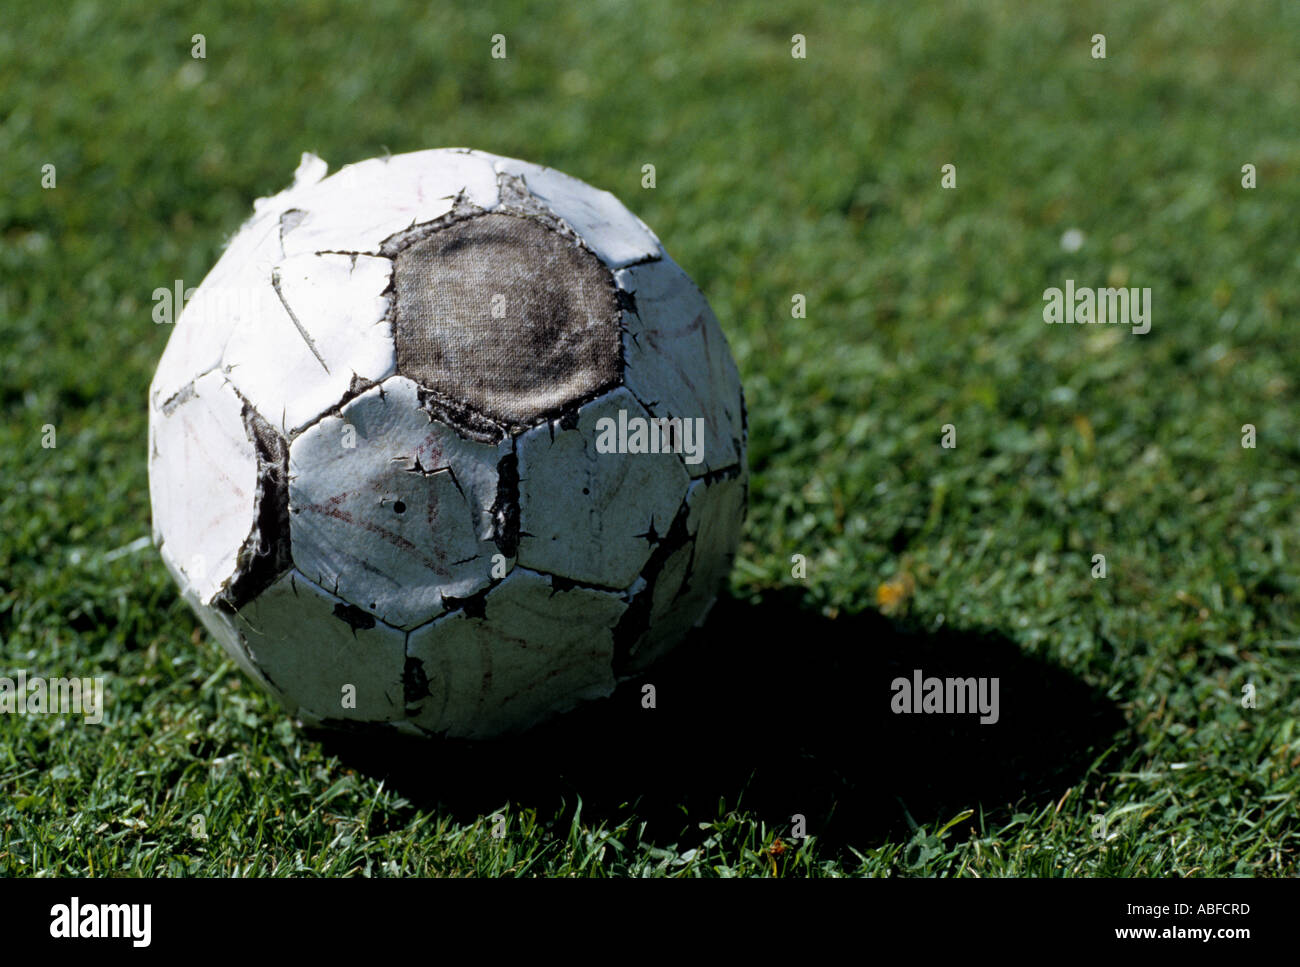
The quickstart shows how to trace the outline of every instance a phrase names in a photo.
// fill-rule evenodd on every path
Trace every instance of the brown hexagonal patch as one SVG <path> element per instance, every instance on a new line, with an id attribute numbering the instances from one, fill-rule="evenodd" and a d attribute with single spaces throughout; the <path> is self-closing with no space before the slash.
<path id="1" fill-rule="evenodd" d="M 532 216 L 492 212 L 455 221 L 405 245 L 396 255 L 394 277 L 394 324 L 397 370 L 454 406 L 459 404 L 502 424 L 528 425 L 575 402 L 585 400 L 617 384 L 620 373 L 620 313 L 612 274 L 601 261 L 566 233 Z"/>

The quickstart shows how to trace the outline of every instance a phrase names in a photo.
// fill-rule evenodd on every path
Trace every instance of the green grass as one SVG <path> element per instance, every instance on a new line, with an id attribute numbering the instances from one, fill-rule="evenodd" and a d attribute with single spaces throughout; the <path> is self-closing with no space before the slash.
<path id="1" fill-rule="evenodd" d="M 790 4 L 474 4 L 291 4 L 268 20 L 256 3 L 20 3 L 0 30 L 0 674 L 104 676 L 109 700 L 102 727 L 59 716 L 0 716 L 0 872 L 27 875 L 1296 875 L 1300 835 L 1299 443 L 1300 183 L 1300 10 L 1294 3 Z M 661 709 L 640 711 L 635 688 L 525 739 L 483 749 L 404 749 L 405 765 L 299 732 L 199 632 L 152 550 L 103 556 L 149 533 L 145 391 L 169 330 L 150 321 L 154 288 L 199 281 L 257 197 L 284 187 L 304 149 L 337 165 L 384 153 L 460 144 L 550 164 L 615 192 L 651 226 L 711 299 L 734 349 L 749 398 L 751 508 L 739 566 L 709 628 L 656 673 Z M 1005 721 L 989 728 L 888 714 L 891 673 L 915 667 L 1003 677 Z M 1065 280 L 1152 288 L 1152 332 L 1043 325 L 1041 291 Z M 808 59 L 790 58 L 791 34 L 808 36 Z M 1107 59 L 1089 57 L 1092 34 L 1107 34 Z M 190 59 L 192 34 L 206 34 L 207 60 Z M 507 35 L 508 59 L 488 57 L 496 32 Z M 807 816 L 809 839 L 791 838 L 792 814 Z M 957 190 L 939 188 L 945 163 L 957 165 Z M 1071 227 L 1087 237 L 1074 253 L 1059 244 Z M 807 319 L 791 318 L 792 294 L 807 295 Z M 1258 166 L 1258 188 L 1240 187 L 1244 163 Z M 657 188 L 640 188 L 644 163 L 657 165 Z M 791 555 L 807 557 L 807 579 L 791 578 Z M 1240 446 L 1244 423 L 1258 427 L 1258 448 Z M 57 166 L 57 188 L 41 189 L 42 165 Z M 940 427 L 952 423 L 958 447 L 939 447 Z M 1258 707 L 1241 707 L 1244 684 L 1258 687 Z M 1096 553 L 1108 559 L 1104 581 L 1089 574 Z"/>

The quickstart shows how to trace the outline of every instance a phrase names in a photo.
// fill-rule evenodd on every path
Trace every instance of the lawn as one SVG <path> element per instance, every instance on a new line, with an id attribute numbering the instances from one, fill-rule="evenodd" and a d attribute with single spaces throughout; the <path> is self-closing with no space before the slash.
<path id="1" fill-rule="evenodd" d="M 0 676 L 103 677 L 107 710 L 98 726 L 70 716 L 0 715 L 0 872 L 10 875 L 1293 876 L 1300 872 L 1300 413 L 1297 409 L 1300 297 L 1300 8 L 1294 2 L 826 4 L 295 3 L 40 3 L 16 0 L 0 30 Z M 184 605 L 147 538 L 146 389 L 170 330 L 152 319 L 154 289 L 197 285 L 258 198 L 284 187 L 306 149 L 337 166 L 377 155 L 460 144 L 551 165 L 614 192 L 652 227 L 713 303 L 745 379 L 752 475 L 748 524 L 730 587 L 705 626 L 651 673 L 659 708 L 640 708 L 640 683 L 520 738 L 479 746 L 431 743 L 385 747 L 300 731 L 226 659 Z M 890 683 L 912 673 L 999 678 L 1001 719 L 892 714 Z M 1043 291 L 1066 283 L 1151 289 L 1152 327 L 1045 325 Z"/>

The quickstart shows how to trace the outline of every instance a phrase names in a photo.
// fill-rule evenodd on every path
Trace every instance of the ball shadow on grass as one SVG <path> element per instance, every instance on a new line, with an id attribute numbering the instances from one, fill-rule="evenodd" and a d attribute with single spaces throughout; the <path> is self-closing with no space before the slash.
<path id="1" fill-rule="evenodd" d="M 918 824 L 945 821 L 967 806 L 998 816 L 1023 799 L 1036 803 L 1061 797 L 1111 745 L 1131 745 L 1122 714 L 1105 696 L 1054 664 L 1026 654 L 1000 633 L 941 629 L 933 634 L 898 624 L 873 611 L 827 619 L 791 591 L 767 593 L 756 605 L 723 597 L 704 626 L 650 672 L 623 684 L 610 699 L 590 704 L 521 735 L 488 742 L 392 740 L 313 732 L 347 766 L 378 778 L 415 804 L 470 821 L 504 808 L 535 807 L 542 818 L 581 803 L 584 823 L 617 823 L 632 813 L 648 824 L 644 839 L 686 846 L 701 835 L 696 824 L 739 809 L 787 835 L 793 814 L 806 816 L 808 830 L 828 846 L 869 848 L 885 837 L 906 835 L 908 814 Z M 999 679 L 999 718 L 995 724 L 980 724 L 978 714 L 895 714 L 890 683 L 919 669 L 925 676 Z M 656 708 L 642 708 L 643 685 L 655 685 Z"/>

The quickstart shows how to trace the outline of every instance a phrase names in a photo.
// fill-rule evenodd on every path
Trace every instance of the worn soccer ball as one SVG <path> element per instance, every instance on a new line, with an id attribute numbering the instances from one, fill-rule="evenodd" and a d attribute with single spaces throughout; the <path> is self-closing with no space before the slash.
<path id="1" fill-rule="evenodd" d="M 261 201 L 179 316 L 150 389 L 149 472 L 155 543 L 188 604 L 236 662 L 307 724 L 478 738 L 514 731 L 615 689 L 617 682 L 642 672 L 704 618 L 729 571 L 739 540 L 747 493 L 745 409 L 737 370 L 708 302 L 649 229 L 610 194 L 551 169 L 463 148 L 367 160 L 325 177 L 326 163 L 306 154 L 289 189 Z"/>

